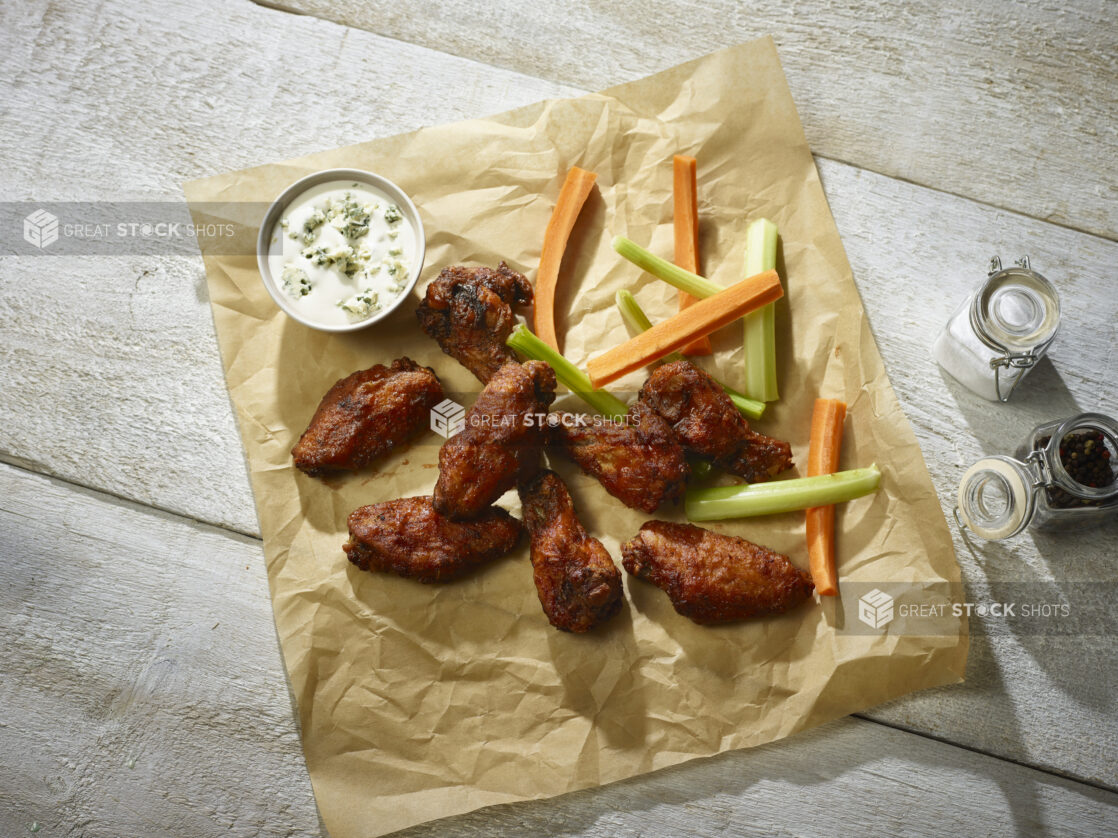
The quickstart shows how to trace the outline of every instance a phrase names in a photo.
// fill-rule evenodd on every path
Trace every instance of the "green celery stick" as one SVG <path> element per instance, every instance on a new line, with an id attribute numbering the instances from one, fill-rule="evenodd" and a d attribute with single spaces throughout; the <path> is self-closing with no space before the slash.
<path id="1" fill-rule="evenodd" d="M 706 521 L 773 514 L 844 502 L 874 492 L 878 487 L 881 475 L 878 466 L 874 464 L 867 468 L 856 469 L 824 475 L 754 484 L 721 487 L 689 489 L 685 495 L 685 513 L 691 521 Z"/>
<path id="2" fill-rule="evenodd" d="M 623 321 L 633 337 L 653 327 L 651 322 L 632 294 L 626 290 L 618 290 L 615 295 L 615 301 Z M 662 361 L 669 362 L 684 360 L 684 356 L 678 352 L 672 352 L 664 357 Z"/>
<path id="3" fill-rule="evenodd" d="M 710 461 L 698 458 L 691 458 L 688 460 L 691 470 L 692 477 L 699 480 L 704 480 L 710 476 L 714 471 L 714 466 Z"/>
<path id="4" fill-rule="evenodd" d="M 717 382 L 737 408 L 744 416 L 750 419 L 760 419 L 763 415 L 766 407 L 766 403 L 751 399 L 735 390 L 722 382 Z"/>
<path id="5" fill-rule="evenodd" d="M 619 419 L 625 416 L 628 410 L 627 405 L 608 391 L 594 389 L 585 373 L 535 335 L 521 323 L 506 340 L 507 345 L 527 358 L 548 363 L 555 372 L 557 379 L 594 409 L 603 415 Z"/>
<path id="6" fill-rule="evenodd" d="M 612 241 L 612 247 L 617 253 L 643 270 L 696 297 L 707 298 L 725 289 L 720 285 L 683 269 L 655 255 L 624 236 L 615 236 Z"/>
<path id="7" fill-rule="evenodd" d="M 764 402 L 773 401 L 779 398 L 776 369 L 775 305 L 771 303 L 744 316 L 745 393 L 749 398 Z M 778 233 L 777 226 L 767 219 L 761 218 L 751 223 L 747 230 L 747 249 L 744 275 L 748 277 L 769 270 L 775 270 Z"/>

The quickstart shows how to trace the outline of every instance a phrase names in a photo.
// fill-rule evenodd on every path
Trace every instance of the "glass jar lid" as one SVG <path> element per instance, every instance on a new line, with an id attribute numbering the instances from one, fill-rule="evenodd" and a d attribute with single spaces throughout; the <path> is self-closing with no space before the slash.
<path id="1" fill-rule="evenodd" d="M 998 455 L 980 459 L 965 472 L 959 486 L 956 513 L 965 526 L 979 536 L 988 540 L 999 540 L 1009 538 L 1023 531 L 1033 516 L 1035 505 L 1034 481 L 1024 464 L 1012 458 Z"/>
<path id="2" fill-rule="evenodd" d="M 1027 260 L 1022 260 L 1024 266 L 998 270 L 989 276 L 986 282 L 975 296 L 973 314 L 976 331 L 996 348 L 1013 354 L 1028 353 L 1035 348 L 1045 346 L 1053 339 L 1059 326 L 1060 314 L 1059 300 L 1054 286 L 1044 277 L 1029 268 Z"/>

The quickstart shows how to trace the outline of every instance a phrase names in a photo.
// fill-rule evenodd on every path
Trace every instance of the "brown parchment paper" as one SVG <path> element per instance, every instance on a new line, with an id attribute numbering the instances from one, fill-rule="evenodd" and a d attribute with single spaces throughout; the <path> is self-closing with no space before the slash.
<path id="1" fill-rule="evenodd" d="M 542 797 L 609 782 L 717 752 L 765 743 L 917 689 L 962 680 L 967 646 L 965 630 L 931 637 L 848 631 L 850 604 L 828 598 L 777 618 L 718 628 L 702 628 L 677 615 L 661 591 L 627 577 L 627 606 L 608 626 L 586 637 L 560 633 L 547 624 L 533 587 L 527 545 L 464 581 L 439 587 L 356 570 L 341 552 L 348 512 L 363 504 L 431 491 L 441 439 L 432 432 L 364 473 L 323 483 L 295 471 L 288 452 L 330 384 L 352 371 L 405 354 L 436 369 L 448 391 L 472 400 L 479 388 L 470 375 L 418 330 L 413 312 L 427 282 L 445 264 L 508 262 L 534 280 L 543 233 L 567 168 L 575 164 L 598 173 L 597 187 L 579 220 L 563 269 L 564 351 L 576 364 L 627 336 L 612 301 L 617 288 L 631 288 L 654 321 L 675 311 L 677 292 L 616 257 L 608 243 L 619 232 L 669 257 L 672 253 L 671 157 L 680 152 L 697 157 L 703 270 L 722 285 L 740 280 L 747 222 L 763 214 L 780 226 L 786 298 L 778 304 L 781 397 L 756 427 L 791 441 L 801 474 L 806 460 L 812 402 L 819 395 L 846 399 L 849 407 L 841 468 L 879 463 L 883 473 L 880 492 L 840 508 L 837 541 L 842 583 L 959 583 L 959 572 L 946 525 L 915 438 L 888 382 L 775 51 L 768 39 L 730 48 L 645 79 L 581 98 L 544 102 L 488 118 L 447 125 L 189 183 L 185 188 L 193 209 L 201 202 L 268 202 L 296 178 L 325 167 L 347 166 L 385 173 L 413 196 L 427 229 L 427 265 L 411 300 L 385 323 L 347 337 L 314 332 L 286 318 L 265 294 L 252 256 L 221 255 L 203 243 L 209 290 L 230 393 L 239 420 L 256 499 L 279 638 L 299 711 L 306 761 L 323 819 L 334 838 L 373 836 L 490 804 Z M 619 546 L 648 518 L 610 498 L 594 480 L 558 461 L 585 526 L 620 560 Z M 788 515 L 708 525 L 783 551 L 806 568 L 803 515 Z M 716 354 L 702 365 L 730 383 L 742 381 L 740 325 L 715 335 Z M 610 388 L 625 397 L 640 385 L 636 374 Z M 515 492 L 500 502 L 517 514 Z M 658 516 L 682 520 L 678 509 Z"/>

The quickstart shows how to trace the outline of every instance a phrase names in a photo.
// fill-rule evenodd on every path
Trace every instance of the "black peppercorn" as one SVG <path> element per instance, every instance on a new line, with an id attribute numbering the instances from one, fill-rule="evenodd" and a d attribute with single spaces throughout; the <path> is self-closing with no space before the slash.
<path id="1" fill-rule="evenodd" d="M 1071 478 L 1081 485 L 1090 488 L 1100 488 L 1114 484 L 1116 476 L 1110 464 L 1111 455 L 1102 432 L 1083 430 L 1066 434 L 1060 442 L 1059 453 L 1061 463 Z M 1101 501 L 1078 498 L 1057 487 L 1047 489 L 1049 505 L 1055 508 L 1070 508 L 1084 506 L 1099 506 Z M 1052 437 L 1044 437 L 1036 440 L 1035 449 L 1043 449 Z"/>

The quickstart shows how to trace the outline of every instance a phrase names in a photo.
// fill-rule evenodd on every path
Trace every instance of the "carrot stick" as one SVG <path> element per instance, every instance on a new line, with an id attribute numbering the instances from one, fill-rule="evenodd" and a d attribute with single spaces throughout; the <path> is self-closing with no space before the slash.
<path id="1" fill-rule="evenodd" d="M 812 416 L 808 462 L 808 477 L 834 473 L 838 466 L 846 407 L 845 403 L 832 399 L 816 399 Z M 806 529 L 811 573 L 817 592 L 822 595 L 834 596 L 839 592 L 834 550 L 834 506 L 810 507 L 806 512 Z"/>
<path id="2" fill-rule="evenodd" d="M 594 185 L 596 174 L 573 166 L 568 172 L 545 232 L 535 287 L 534 332 L 558 353 L 559 349 L 555 326 L 555 298 L 559 270 L 569 237 L 581 209 Z"/>
<path id="3" fill-rule="evenodd" d="M 698 241 L 698 218 L 696 178 L 697 162 L 695 158 L 676 154 L 673 159 L 673 191 L 674 261 L 676 265 L 692 273 L 699 274 Z M 712 355 L 712 347 L 708 336 L 703 336 L 684 347 L 682 351 L 688 355 Z M 678 294 L 680 311 L 684 310 L 699 299 L 681 290 Z"/>
<path id="4" fill-rule="evenodd" d="M 593 387 L 599 388 L 672 352 L 680 349 L 700 336 L 706 335 L 741 317 L 746 313 L 778 299 L 784 294 L 776 271 L 767 271 L 743 280 L 704 299 L 601 355 L 588 361 L 587 368 Z"/>

